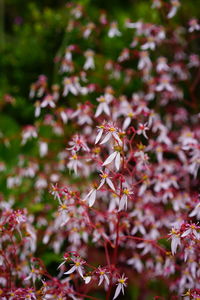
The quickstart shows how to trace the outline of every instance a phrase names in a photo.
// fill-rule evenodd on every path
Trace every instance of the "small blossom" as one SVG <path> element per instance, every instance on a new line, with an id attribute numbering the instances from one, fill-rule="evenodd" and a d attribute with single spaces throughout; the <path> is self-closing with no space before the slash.
<path id="1" fill-rule="evenodd" d="M 116 36 L 121 36 L 121 32 L 119 31 L 117 26 L 117 22 L 112 22 L 109 30 L 108 35 L 111 39 L 112 38 Z"/>
<path id="2" fill-rule="evenodd" d="M 174 228 L 171 231 L 170 235 L 171 241 L 171 248 L 172 254 L 173 256 L 176 252 L 177 251 L 177 247 L 181 245 L 180 234 L 178 230 Z"/>
<path id="3" fill-rule="evenodd" d="M 93 56 L 94 58 L 94 52 L 91 50 L 87 50 L 85 53 L 86 61 L 83 67 L 84 70 L 93 69 L 95 68 L 94 60 Z"/>
<path id="4" fill-rule="evenodd" d="M 71 268 L 71 270 L 70 268 L 67 272 L 63 273 L 67 275 L 69 274 L 71 274 L 76 271 L 77 271 L 82 278 L 84 278 L 83 272 L 84 270 L 82 265 L 85 263 L 81 258 L 77 258 L 73 260 L 74 264 Z"/>
<path id="5" fill-rule="evenodd" d="M 111 180 L 108 176 L 110 176 L 106 173 L 103 173 L 103 171 L 100 175 L 102 179 L 101 178 L 100 185 L 98 187 L 99 190 L 105 183 L 108 184 L 109 187 L 114 191 L 115 191 L 115 188 Z"/>
<path id="6" fill-rule="evenodd" d="M 137 134 L 140 134 L 138 135 L 143 134 L 146 139 L 148 139 L 147 134 L 146 136 L 146 131 L 149 130 L 149 126 L 148 128 L 147 123 L 143 124 L 139 123 L 139 129 L 137 130 Z"/>
<path id="7" fill-rule="evenodd" d="M 134 193 L 128 190 L 130 189 L 124 188 L 122 192 L 123 194 L 120 200 L 119 205 L 119 211 L 126 209 L 125 210 L 127 209 L 127 203 L 129 195 L 133 194 Z"/>
<path id="8" fill-rule="evenodd" d="M 174 17 L 175 16 L 180 5 L 180 4 L 179 0 L 171 0 L 171 7 L 169 12 L 167 16 L 168 19 L 169 17 L 169 19 Z"/>
<path id="9" fill-rule="evenodd" d="M 110 111 L 109 104 L 112 100 L 113 99 L 109 97 L 111 96 L 105 95 L 104 96 L 100 96 L 97 100 L 100 104 L 98 105 L 95 115 L 96 118 L 100 116 L 103 112 L 107 115 L 110 116 Z"/>

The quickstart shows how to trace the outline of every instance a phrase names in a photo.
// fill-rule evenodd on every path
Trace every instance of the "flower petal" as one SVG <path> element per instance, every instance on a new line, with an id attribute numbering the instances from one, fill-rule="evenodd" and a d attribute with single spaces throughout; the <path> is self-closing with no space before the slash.
<path id="1" fill-rule="evenodd" d="M 103 166 L 110 164 L 115 158 L 117 156 L 118 152 L 114 151 L 116 152 L 114 152 L 107 158 L 103 164 Z"/>
<path id="2" fill-rule="evenodd" d="M 120 167 L 121 158 L 120 155 L 120 151 L 119 153 L 118 151 L 115 159 L 115 166 L 118 171 Z"/>
<path id="3" fill-rule="evenodd" d="M 113 300 L 117 298 L 121 291 L 122 287 L 121 283 L 120 285 L 119 283 L 118 285 L 115 292 L 113 299 Z"/>

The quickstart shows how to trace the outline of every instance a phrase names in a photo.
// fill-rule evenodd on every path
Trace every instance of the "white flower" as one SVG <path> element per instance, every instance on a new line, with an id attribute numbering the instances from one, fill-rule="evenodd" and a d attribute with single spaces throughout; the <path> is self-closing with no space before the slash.
<path id="1" fill-rule="evenodd" d="M 170 235 L 171 237 L 170 236 L 171 240 L 171 250 L 173 256 L 176 252 L 177 251 L 177 247 L 181 245 L 180 234 L 178 230 L 174 228 L 171 231 Z"/>
<path id="2" fill-rule="evenodd" d="M 113 99 L 109 96 L 105 95 L 104 96 L 100 96 L 97 100 L 100 104 L 98 106 L 96 111 L 95 116 L 96 117 L 100 116 L 103 112 L 109 116 L 110 116 L 110 112 L 109 105 L 108 105 L 112 100 Z"/>
<path id="3" fill-rule="evenodd" d="M 180 5 L 180 2 L 177 0 L 171 0 L 171 5 L 172 5 L 170 10 L 167 16 L 167 18 L 173 18 L 175 16 Z"/>
<path id="4" fill-rule="evenodd" d="M 54 103 L 52 95 L 46 95 L 42 102 L 40 106 L 42 108 L 49 106 L 49 107 L 54 108 L 56 107 L 55 103 Z"/>
<path id="5" fill-rule="evenodd" d="M 67 77 L 65 77 L 64 80 L 64 87 L 63 96 L 67 96 L 70 91 L 73 95 L 77 95 L 78 93 L 77 87 L 75 87 L 75 86 L 71 79 Z"/>
<path id="6" fill-rule="evenodd" d="M 141 273 L 143 271 L 144 267 L 140 258 L 139 255 L 134 255 L 133 257 L 127 260 L 127 264 L 130 265 L 131 265 L 136 269 L 138 273 Z"/>
<path id="7" fill-rule="evenodd" d="M 198 23 L 197 19 L 191 19 L 189 22 L 189 26 L 190 26 L 188 30 L 190 32 L 192 32 L 196 30 L 199 31 L 200 29 L 200 25 Z"/>
<path id="8" fill-rule="evenodd" d="M 152 63 L 148 55 L 148 52 L 146 51 L 141 51 L 140 54 L 140 59 L 138 63 L 138 69 L 141 70 L 145 69 L 150 70 L 152 66 Z"/>
<path id="9" fill-rule="evenodd" d="M 84 261 L 79 258 L 77 258 L 74 260 L 74 264 L 71 269 L 70 268 L 67 272 L 63 273 L 67 275 L 70 274 L 74 273 L 73 272 L 77 271 L 82 278 L 84 278 L 83 273 L 84 270 L 82 266 L 84 263 Z"/>
<path id="10" fill-rule="evenodd" d="M 124 287 L 128 286 L 127 285 L 126 282 L 127 278 L 125 276 L 124 278 L 124 273 L 121 278 L 118 279 L 118 284 L 114 295 L 113 300 L 117 298 L 119 295 L 121 291 L 124 295 Z"/>
<path id="11" fill-rule="evenodd" d="M 36 279 L 39 278 L 40 278 L 39 271 L 40 270 L 33 268 L 35 267 L 32 267 L 30 273 L 24 280 L 28 280 L 32 279 L 34 285 L 35 285 Z"/>
<path id="12" fill-rule="evenodd" d="M 121 36 L 121 32 L 119 31 L 117 27 L 117 23 L 116 22 L 112 22 L 109 30 L 108 35 L 111 39 L 112 38 L 116 36 Z"/>
<path id="13" fill-rule="evenodd" d="M 81 168 L 83 165 L 82 164 L 78 159 L 77 155 L 75 153 L 68 159 L 70 160 L 67 165 L 68 168 L 73 170 L 76 176 L 77 174 L 78 176 L 78 168 Z"/>
<path id="14" fill-rule="evenodd" d="M 181 237 L 185 237 L 191 234 L 194 235 L 195 238 L 198 239 L 200 238 L 200 237 L 197 231 L 199 228 L 199 227 L 194 224 L 190 224 L 187 229 L 181 236 Z"/>
<path id="15" fill-rule="evenodd" d="M 118 210 L 120 211 L 125 209 L 125 210 L 127 209 L 127 205 L 128 197 L 130 194 L 133 194 L 133 192 L 131 192 L 126 188 L 124 188 L 123 191 L 123 195 L 120 200 L 119 204 L 119 208 Z"/>
<path id="16" fill-rule="evenodd" d="M 99 276 L 99 281 L 98 286 L 102 284 L 104 280 L 105 280 L 105 281 L 108 286 L 110 282 L 107 273 L 106 275 L 106 271 L 102 268 L 99 267 L 97 272 Z"/>
<path id="17" fill-rule="evenodd" d="M 36 127 L 32 126 L 33 125 L 29 125 L 25 127 L 22 133 L 22 145 L 24 145 L 27 141 L 28 140 L 32 138 L 37 138 L 38 134 L 37 133 Z"/>
<path id="18" fill-rule="evenodd" d="M 91 22 L 87 24 L 85 29 L 83 33 L 83 37 L 86 39 L 91 35 L 92 31 L 95 27 L 94 23 Z"/>
<path id="19" fill-rule="evenodd" d="M 159 73 L 165 71 L 165 72 L 169 70 L 169 66 L 167 64 L 167 59 L 164 57 L 159 57 L 157 61 L 156 71 Z"/>
<path id="20" fill-rule="evenodd" d="M 153 37 L 149 37 L 146 43 L 141 46 L 142 51 L 143 50 L 147 50 L 150 49 L 151 50 L 155 50 L 156 45 L 155 42 L 154 38 Z"/>
<path id="21" fill-rule="evenodd" d="M 101 172 L 103 173 L 101 174 L 100 175 L 102 179 L 100 182 L 100 184 L 98 188 L 99 190 L 106 182 L 110 188 L 114 191 L 115 191 L 115 188 L 112 182 L 108 177 L 108 174 L 106 173 Z"/>
<path id="22" fill-rule="evenodd" d="M 94 53 L 93 51 L 89 49 L 89 51 L 88 49 L 85 53 L 86 61 L 83 67 L 84 70 L 93 69 L 95 68 L 94 60 L 93 56 L 94 58 Z"/>
<path id="23" fill-rule="evenodd" d="M 122 142 L 120 138 L 118 133 L 117 132 L 116 128 L 112 127 L 109 127 L 108 131 L 104 138 L 101 142 L 100 144 L 103 144 L 109 141 L 112 136 L 119 144 L 120 145 L 122 145 Z"/>
<path id="24" fill-rule="evenodd" d="M 165 90 L 169 92 L 173 92 L 174 90 L 174 88 L 170 82 L 170 77 L 166 75 L 163 75 L 160 80 L 160 82 L 158 86 L 157 84 L 156 91 L 159 92 L 163 91 Z"/>

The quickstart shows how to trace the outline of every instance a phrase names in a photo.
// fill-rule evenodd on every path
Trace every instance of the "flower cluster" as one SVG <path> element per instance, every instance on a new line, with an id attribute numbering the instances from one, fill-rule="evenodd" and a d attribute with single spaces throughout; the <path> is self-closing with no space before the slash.
<path id="1" fill-rule="evenodd" d="M 35 106 L 36 123 L 23 127 L 19 142 L 22 152 L 12 170 L 1 162 L 0 171 L 6 179 L 7 201 L 0 200 L 1 213 L 0 224 L 1 235 L 0 266 L 1 299 L 37 299 L 38 295 L 44 299 L 97 299 L 93 293 L 105 291 L 107 299 L 115 299 L 126 292 L 126 287 L 133 285 L 144 295 L 151 296 L 153 292 L 148 285 L 153 281 L 161 282 L 167 287 L 168 298 L 173 297 L 198 300 L 200 296 L 200 227 L 198 223 L 200 216 L 200 200 L 198 194 L 198 179 L 200 164 L 200 120 L 196 92 L 200 80 L 199 67 L 199 56 L 187 41 L 197 40 L 196 31 L 200 30 L 198 19 L 187 20 L 185 32 L 179 27 L 165 26 L 138 21 L 124 20 L 123 24 L 113 20 L 104 12 L 87 17 L 83 6 L 69 4 L 66 8 L 69 12 L 69 20 L 66 28 L 69 41 L 56 59 L 61 80 L 50 86 L 45 75 L 41 75 L 31 87 L 30 96 Z M 41 260 L 33 256 L 37 248 L 47 248 L 61 258 L 56 275 L 50 275 Z M 166 16 L 169 22 L 181 9 L 179 1 L 173 0 L 166 2 L 154 0 L 152 6 Z M 28 197 L 27 210 L 13 209 L 24 197 Z M 5 138 L 2 134 L 3 145 L 9 149 L 16 137 Z M 98 45 L 102 35 L 106 35 L 107 43 Z M 117 45 L 113 55 L 106 49 L 113 45 Z M 26 145 L 31 145 L 32 152 L 26 153 Z M 34 215 L 27 212 L 35 209 Z"/>

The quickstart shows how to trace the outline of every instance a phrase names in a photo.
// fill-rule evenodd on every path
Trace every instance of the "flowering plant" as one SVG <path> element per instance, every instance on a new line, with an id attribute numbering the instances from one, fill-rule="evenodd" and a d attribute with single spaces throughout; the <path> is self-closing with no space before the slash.
<path id="1" fill-rule="evenodd" d="M 104 12 L 87 15 L 85 6 L 68 4 L 69 20 L 66 28 L 68 40 L 55 59 L 58 74 L 54 83 L 50 85 L 46 76 L 42 74 L 31 87 L 30 98 L 34 103 L 36 122 L 21 129 L 20 146 L 22 152 L 12 170 L 2 162 L 0 170 L 6 179 L 9 201 L 1 199 L 1 212 L 0 289 L 1 299 L 99 299 L 102 294 L 104 299 L 114 299 L 126 293 L 131 298 L 131 285 L 138 293 L 138 300 L 153 296 L 157 299 L 163 299 L 158 289 L 154 291 L 152 284 L 157 281 L 162 285 L 168 298 L 179 299 L 181 295 L 186 299 L 200 299 L 199 241 L 200 237 L 200 205 L 198 193 L 198 178 L 200 162 L 200 128 L 197 98 L 197 87 L 200 80 L 199 59 L 194 43 L 199 37 L 200 25 L 196 19 L 188 20 L 184 31 L 181 26 L 153 24 L 140 21 L 134 22 L 129 19 L 117 22 Z M 166 2 L 158 0 L 152 2 L 152 9 L 156 9 L 170 22 L 181 9 L 179 1 Z M 48 270 L 40 257 L 44 245 L 56 255 L 56 271 Z M 2 135 L 3 146 L 9 148 L 17 136 L 6 138 Z M 23 196 L 28 199 L 26 209 L 18 209 L 19 201 Z M 34 154 L 26 153 L 28 143 Z"/>

